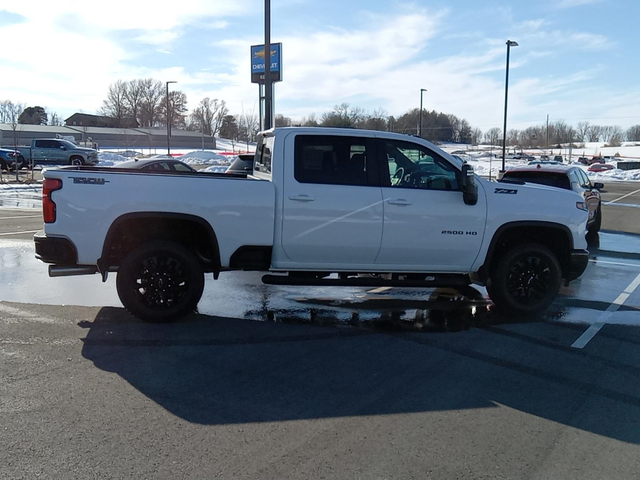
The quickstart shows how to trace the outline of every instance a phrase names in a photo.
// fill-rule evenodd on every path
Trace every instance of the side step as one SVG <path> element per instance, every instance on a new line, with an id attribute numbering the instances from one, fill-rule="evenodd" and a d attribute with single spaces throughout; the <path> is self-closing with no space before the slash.
<path id="1" fill-rule="evenodd" d="M 52 277 L 75 276 L 76 275 L 90 275 L 94 274 L 98 272 L 97 266 L 59 266 L 49 265 L 49 276 Z"/>
<path id="2" fill-rule="evenodd" d="M 262 283 L 270 285 L 311 286 L 339 286 L 362 287 L 381 287 L 385 286 L 394 287 L 411 287 L 426 288 L 449 287 L 462 287 L 470 285 L 472 283 L 468 275 L 458 275 L 454 274 L 438 275 L 427 275 L 425 280 L 406 280 L 363 277 L 341 278 L 324 278 L 284 275 L 277 275 L 267 274 L 262 277 Z"/>

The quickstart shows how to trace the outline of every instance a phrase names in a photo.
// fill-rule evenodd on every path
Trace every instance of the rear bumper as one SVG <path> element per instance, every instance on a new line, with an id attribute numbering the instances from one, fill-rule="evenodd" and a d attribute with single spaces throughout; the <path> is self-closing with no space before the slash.
<path id="1" fill-rule="evenodd" d="M 76 247 L 69 239 L 58 237 L 47 237 L 43 230 L 34 235 L 36 258 L 44 262 L 59 265 L 76 265 L 78 260 Z"/>
<path id="2" fill-rule="evenodd" d="M 566 273 L 566 280 L 573 280 L 581 276 L 586 269 L 588 264 L 589 258 L 589 252 L 586 250 L 573 250 L 570 254 L 570 260 L 568 269 Z"/>

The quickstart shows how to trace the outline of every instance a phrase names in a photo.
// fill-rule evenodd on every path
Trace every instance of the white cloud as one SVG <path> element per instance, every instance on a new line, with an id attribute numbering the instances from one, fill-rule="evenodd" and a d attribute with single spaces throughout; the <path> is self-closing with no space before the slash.
<path id="1" fill-rule="evenodd" d="M 604 0 L 559 0 L 553 4 L 558 8 L 571 8 L 591 4 L 599 3 Z"/>

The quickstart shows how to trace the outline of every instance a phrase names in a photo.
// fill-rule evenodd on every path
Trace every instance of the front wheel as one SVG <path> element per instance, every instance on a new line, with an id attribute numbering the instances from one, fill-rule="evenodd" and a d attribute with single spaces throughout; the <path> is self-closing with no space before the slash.
<path id="1" fill-rule="evenodd" d="M 84 162 L 82 158 L 80 157 L 72 157 L 69 163 L 72 165 L 76 166 L 80 166 L 84 165 Z"/>
<path id="2" fill-rule="evenodd" d="M 599 206 L 596 212 L 595 220 L 594 221 L 591 226 L 588 227 L 588 231 L 591 233 L 596 233 L 600 231 L 602 222 L 602 215 L 601 206 Z"/>
<path id="3" fill-rule="evenodd" d="M 191 252 L 179 244 L 159 241 L 143 245 L 127 256 L 118 269 L 116 285 L 119 297 L 125 307 L 130 313 L 144 321 L 151 322 L 169 322 L 183 317 L 194 311 L 202 295 L 204 284 L 204 275 L 202 266 Z"/>
<path id="4" fill-rule="evenodd" d="M 497 306 L 508 312 L 529 315 L 539 313 L 548 307 L 556 297 L 561 285 L 561 268 L 554 254 L 546 247 L 536 244 L 523 244 L 515 247 L 508 251 L 498 262 L 487 282 L 487 290 L 490 297 Z"/>

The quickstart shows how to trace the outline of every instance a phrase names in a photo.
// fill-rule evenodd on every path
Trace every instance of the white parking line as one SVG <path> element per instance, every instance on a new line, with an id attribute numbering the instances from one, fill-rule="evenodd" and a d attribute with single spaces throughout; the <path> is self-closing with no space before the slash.
<path id="1" fill-rule="evenodd" d="M 623 199 L 635 194 L 636 193 L 640 192 L 640 189 L 637 190 L 632 192 L 613 200 L 608 202 L 605 202 L 604 205 L 609 205 Z"/>
<path id="2" fill-rule="evenodd" d="M 29 218 L 40 218 L 43 216 L 41 215 L 26 215 L 24 216 L 5 217 L 0 217 L 0 220 L 16 219 Z"/>
<path id="3" fill-rule="evenodd" d="M 639 267 L 640 269 L 640 264 L 635 264 L 618 262 L 614 262 L 606 261 L 598 259 L 589 259 L 589 263 L 590 262 L 598 264 L 604 264 L 613 265 L 626 266 Z"/>
<path id="4" fill-rule="evenodd" d="M 627 287 L 598 318 L 598 321 L 593 324 L 570 346 L 581 349 L 585 347 L 589 342 L 607 322 L 610 317 L 620 308 L 629 297 L 640 285 L 640 273 Z"/>
<path id="5" fill-rule="evenodd" d="M 391 289 L 393 287 L 384 286 L 386 287 L 379 287 L 369 291 L 366 292 L 368 293 L 373 293 L 371 294 L 381 293 Z"/>
<path id="6" fill-rule="evenodd" d="M 25 234 L 36 233 L 40 230 L 35 230 L 33 231 L 24 231 L 16 232 L 0 233 L 0 236 L 7 236 Z"/>

